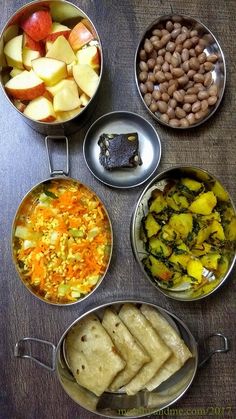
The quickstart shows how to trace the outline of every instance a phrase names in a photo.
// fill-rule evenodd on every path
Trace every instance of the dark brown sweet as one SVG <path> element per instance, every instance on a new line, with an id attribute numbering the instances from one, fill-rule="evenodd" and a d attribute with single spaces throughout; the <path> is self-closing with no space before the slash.
<path id="1" fill-rule="evenodd" d="M 142 162 L 139 151 L 139 142 L 137 133 L 129 133 L 127 134 L 102 134 L 99 139 L 98 144 L 100 147 L 100 153 L 99 160 L 101 164 L 105 169 L 110 170 L 121 168 L 134 168 L 142 164 Z"/>

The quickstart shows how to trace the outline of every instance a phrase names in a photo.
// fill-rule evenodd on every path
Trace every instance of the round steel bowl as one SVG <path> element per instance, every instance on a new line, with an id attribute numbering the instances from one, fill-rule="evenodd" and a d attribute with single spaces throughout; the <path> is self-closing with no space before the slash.
<path id="1" fill-rule="evenodd" d="M 108 213 L 104 205 L 95 192 L 91 188 L 84 184 L 83 184 L 76 179 L 64 176 L 55 176 L 41 182 L 36 185 L 25 195 L 20 204 L 17 210 L 13 221 L 12 228 L 11 242 L 12 258 L 16 270 L 22 283 L 23 283 L 27 290 L 31 292 L 31 294 L 40 300 L 49 304 L 56 306 L 68 306 L 73 305 L 79 303 L 83 301 L 95 292 L 103 280 L 109 267 L 112 255 L 113 243 L 113 233 L 111 221 Z M 34 291 L 33 287 L 28 284 L 24 278 L 23 274 L 21 273 L 19 265 L 16 257 L 15 246 L 14 247 L 15 239 L 15 231 L 16 225 L 22 210 L 22 207 L 29 198 L 33 196 L 36 197 L 38 193 L 41 189 L 43 185 L 56 180 L 64 182 L 66 181 L 70 182 L 72 181 L 85 187 L 95 195 L 98 198 L 102 205 L 108 220 L 110 228 L 111 240 L 111 246 L 106 268 L 103 274 L 94 287 L 90 292 L 77 300 L 72 302 L 62 303 L 53 302 L 41 296 L 35 291 Z"/>
<path id="2" fill-rule="evenodd" d="M 148 254 L 143 241 L 140 237 L 141 227 L 143 217 L 148 213 L 148 201 L 151 196 L 152 191 L 157 188 L 163 190 L 165 186 L 169 181 L 188 176 L 196 180 L 202 181 L 206 185 L 210 185 L 213 183 L 218 182 L 223 188 L 223 186 L 216 177 L 205 170 L 195 167 L 188 167 L 190 166 L 183 167 L 179 166 L 164 171 L 151 180 L 151 181 L 146 187 L 139 198 L 132 216 L 131 227 L 131 239 L 132 249 L 136 260 L 146 278 L 161 292 L 166 296 L 173 299 L 181 301 L 190 301 L 199 300 L 207 297 L 213 293 L 225 283 L 233 268 L 236 258 L 236 247 L 230 251 L 229 259 L 229 263 L 227 271 L 213 289 L 208 292 L 201 295 L 190 290 L 179 292 L 170 291 L 166 288 L 160 286 L 154 278 L 146 271 L 142 262 L 143 258 Z M 236 212 L 234 204 L 228 193 L 228 195 L 230 204 L 236 216 Z M 226 193 L 228 192 L 224 189 Z"/>
<path id="3" fill-rule="evenodd" d="M 13 107 L 23 118 L 25 122 L 35 130 L 46 135 L 54 135 L 71 134 L 81 128 L 89 117 L 91 116 L 94 110 L 95 100 L 101 82 L 103 71 L 103 52 L 100 38 L 94 25 L 87 15 L 77 6 L 65 0 L 37 1 L 29 2 L 14 13 L 7 22 L 0 35 L 0 82 L 4 95 Z M 24 15 L 30 12 L 31 13 L 43 7 L 53 8 L 53 7 L 62 5 L 64 12 L 65 20 L 60 20 L 60 23 L 65 24 L 69 27 L 74 27 L 81 19 L 86 18 L 91 26 L 96 36 L 100 53 L 100 71 L 98 87 L 95 93 L 88 103 L 79 114 L 65 121 L 61 122 L 42 122 L 34 120 L 23 114 L 14 104 L 4 89 L 4 85 L 9 78 L 8 74 L 9 74 L 11 68 L 8 67 L 4 55 L 4 47 L 6 35 L 11 25 L 16 25 Z"/>
<path id="4" fill-rule="evenodd" d="M 141 37 L 135 55 L 135 59 L 134 68 L 136 85 L 141 99 L 144 105 L 152 117 L 157 121 L 165 126 L 181 130 L 190 128 L 194 128 L 206 122 L 217 110 L 223 97 L 226 81 L 226 67 L 224 55 L 219 43 L 211 31 L 201 22 L 196 19 L 186 15 L 173 15 L 169 15 L 161 16 L 150 24 Z M 215 64 L 215 68 L 212 72 L 212 77 L 218 88 L 218 99 L 215 105 L 211 106 L 209 113 L 204 118 L 199 120 L 195 123 L 186 127 L 174 127 L 168 123 L 164 122 L 160 117 L 161 115 L 159 111 L 153 113 L 146 104 L 140 90 L 138 76 L 140 71 L 139 66 L 139 52 L 143 45 L 146 38 L 151 36 L 152 30 L 165 27 L 166 22 L 170 20 L 174 22 L 178 22 L 183 25 L 192 30 L 196 29 L 201 37 L 205 40 L 207 44 L 204 50 L 207 55 L 212 54 L 218 54 L 218 60 Z M 154 86 L 159 89 L 158 83 Z"/>

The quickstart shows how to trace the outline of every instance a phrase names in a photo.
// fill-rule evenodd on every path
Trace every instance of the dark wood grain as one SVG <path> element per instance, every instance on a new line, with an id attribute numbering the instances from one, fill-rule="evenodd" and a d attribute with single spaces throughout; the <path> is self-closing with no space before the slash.
<path id="1" fill-rule="evenodd" d="M 92 122 L 106 112 L 117 110 L 127 110 L 139 113 L 151 122 L 158 132 L 162 142 L 163 153 L 159 170 L 182 164 L 196 165 L 208 170 L 220 179 L 236 203 L 236 171 L 235 167 L 236 145 L 236 105 L 235 96 L 236 82 L 235 59 L 236 54 L 235 29 L 236 0 L 177 0 L 173 1 L 149 0 L 145 2 L 138 0 L 82 0 L 73 2 L 81 7 L 93 20 L 101 37 L 104 49 L 105 71 L 95 111 L 85 126 L 70 138 L 70 155 L 71 175 L 85 182 L 95 190 L 103 200 L 109 211 L 114 228 L 114 252 L 110 269 L 99 290 L 83 303 L 67 308 L 50 306 L 34 298 L 19 281 L 12 262 L 10 246 L 11 224 L 18 205 L 25 193 L 35 184 L 48 177 L 48 171 L 43 136 L 31 129 L 6 101 L 2 92 L 0 92 L 0 123 L 1 227 L 0 337 L 0 419 L 85 419 L 98 417 L 80 408 L 65 394 L 57 379 L 56 374 L 50 373 L 32 363 L 14 358 L 13 349 L 16 341 L 25 336 L 33 336 L 57 343 L 63 332 L 77 316 L 98 304 L 125 297 L 140 298 L 160 305 L 174 312 L 186 322 L 197 339 L 202 339 L 214 331 L 220 331 L 230 338 L 231 350 L 225 355 L 216 354 L 198 373 L 191 387 L 183 398 L 174 407 L 178 409 L 225 408 L 224 414 L 213 414 L 208 417 L 236 418 L 235 385 L 235 284 L 236 274 L 235 269 L 226 284 L 215 294 L 206 300 L 190 304 L 170 300 L 161 295 L 143 276 L 133 257 L 129 236 L 129 228 L 132 211 L 143 187 L 125 191 L 115 190 L 102 185 L 89 172 L 83 159 L 82 146 L 84 135 Z M 145 27 L 158 16 L 172 11 L 190 15 L 199 19 L 210 28 L 218 39 L 224 52 L 227 65 L 227 85 L 224 99 L 218 111 L 208 122 L 197 129 L 181 132 L 167 129 L 152 120 L 145 110 L 137 94 L 133 73 L 134 55 L 137 43 Z M 16 9 L 24 4 L 23 0 L 1 0 L 0 29 Z M 179 412 L 178 417 L 203 417 L 190 411 L 185 416 Z M 165 417 L 175 417 L 166 413 Z"/>

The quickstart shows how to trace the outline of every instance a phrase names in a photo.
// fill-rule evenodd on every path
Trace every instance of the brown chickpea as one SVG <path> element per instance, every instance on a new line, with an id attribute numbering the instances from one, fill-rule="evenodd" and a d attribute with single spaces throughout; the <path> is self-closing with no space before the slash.
<path id="1" fill-rule="evenodd" d="M 178 79 L 179 86 L 186 86 L 187 82 L 188 84 L 189 79 L 187 75 L 185 73 L 184 75 L 178 78 L 177 81 Z"/>
<path id="2" fill-rule="evenodd" d="M 166 34 L 161 38 L 161 42 L 162 46 L 164 46 L 169 42 L 171 38 L 171 35 L 168 31 L 167 34 Z"/>
<path id="3" fill-rule="evenodd" d="M 162 56 L 158 56 L 156 59 L 156 63 L 162 65 L 164 62 L 164 57 Z"/>
<path id="4" fill-rule="evenodd" d="M 206 100 L 202 100 L 201 103 L 201 110 L 205 112 L 208 108 L 209 105 L 208 100 L 204 99 Z"/>
<path id="5" fill-rule="evenodd" d="M 160 37 L 162 36 L 162 33 L 160 29 L 154 29 L 152 32 L 153 35 Z"/>
<path id="6" fill-rule="evenodd" d="M 162 46 L 161 41 L 159 40 L 155 40 L 157 41 L 153 41 L 152 46 L 153 44 L 154 49 L 158 51 Z"/>
<path id="7" fill-rule="evenodd" d="M 142 94 L 146 94 L 147 92 L 147 88 L 146 84 L 142 83 L 140 83 L 139 88 L 140 86 L 140 90 Z"/>
<path id="8" fill-rule="evenodd" d="M 151 70 L 153 70 L 155 66 L 156 62 L 157 61 L 153 58 L 150 58 L 147 62 L 147 67 Z"/>
<path id="9" fill-rule="evenodd" d="M 186 49 L 190 50 L 192 48 L 193 44 L 191 40 L 192 39 L 186 39 L 186 41 L 184 41 L 183 46 L 184 49 Z"/>
<path id="10" fill-rule="evenodd" d="M 187 48 L 183 48 L 181 55 L 181 56 L 183 63 L 188 61 L 189 59 L 189 50 Z"/>
<path id="11" fill-rule="evenodd" d="M 195 94 L 191 94 L 189 95 L 185 95 L 184 98 L 184 103 L 188 103 L 192 104 L 197 101 L 197 95 Z"/>
<path id="12" fill-rule="evenodd" d="M 194 104 L 193 102 L 192 108 L 192 112 L 194 113 L 198 112 L 201 108 L 201 102 L 197 100 Z"/>
<path id="13" fill-rule="evenodd" d="M 212 74 L 211 72 L 207 72 L 205 75 L 204 82 L 204 86 L 208 88 L 212 83 Z"/>
<path id="14" fill-rule="evenodd" d="M 164 92 L 164 94 L 163 92 L 161 97 L 163 101 L 168 103 L 170 98 L 169 94 L 166 92 Z"/>
<path id="15" fill-rule="evenodd" d="M 197 56 L 198 56 L 203 53 L 204 49 L 204 46 L 199 44 L 195 46 L 195 51 Z"/>
<path id="16" fill-rule="evenodd" d="M 213 63 L 215 63 L 218 59 L 218 58 L 217 54 L 211 54 L 207 56 L 207 61 Z"/>
<path id="17" fill-rule="evenodd" d="M 181 33 L 181 29 L 178 27 L 179 28 L 175 28 L 171 33 L 171 35 L 172 39 L 176 39 L 179 34 Z"/>
<path id="18" fill-rule="evenodd" d="M 199 38 L 196 34 L 195 36 L 193 36 L 190 38 L 193 46 L 196 46 L 199 42 Z"/>
<path id="19" fill-rule="evenodd" d="M 184 97 L 179 91 L 175 91 L 173 94 L 173 98 L 178 102 L 182 103 L 184 101 Z"/>
<path id="20" fill-rule="evenodd" d="M 190 125 L 192 125 L 196 122 L 195 117 L 196 116 L 192 113 L 189 113 L 186 117 L 186 118 L 188 121 Z"/>
<path id="21" fill-rule="evenodd" d="M 199 91 L 198 95 L 198 99 L 201 100 L 203 100 L 208 99 L 209 95 L 208 91 L 204 90 L 200 90 L 202 91 Z"/>
<path id="22" fill-rule="evenodd" d="M 153 35 L 150 39 L 150 40 L 152 43 L 156 41 L 159 41 L 159 37 L 155 35 Z"/>
<path id="23" fill-rule="evenodd" d="M 150 105 L 149 108 L 151 111 L 151 112 L 155 113 L 158 109 L 158 104 L 157 103 L 153 101 Z"/>
<path id="24" fill-rule="evenodd" d="M 197 58 L 196 57 L 192 57 L 191 59 L 190 57 L 189 63 L 190 69 L 197 70 L 199 70 L 200 66 L 200 64 Z"/>
<path id="25" fill-rule="evenodd" d="M 169 120 L 169 118 L 167 114 L 163 114 L 160 116 L 160 120 L 165 123 L 168 124 Z"/>
<path id="26" fill-rule="evenodd" d="M 153 70 L 154 76 L 156 72 L 161 70 L 161 65 L 160 64 L 156 64 Z"/>
<path id="27" fill-rule="evenodd" d="M 169 35 L 169 31 L 167 29 L 163 28 L 162 30 L 161 28 L 162 37 L 166 35 Z"/>
<path id="28" fill-rule="evenodd" d="M 152 101 L 152 97 L 151 93 L 146 93 L 144 96 L 144 100 L 147 106 L 151 106 L 150 105 Z"/>
<path id="29" fill-rule="evenodd" d="M 142 61 L 145 61 L 147 58 L 147 54 L 145 50 L 143 49 L 141 50 L 140 51 L 139 56 Z"/>
<path id="30" fill-rule="evenodd" d="M 171 119 L 170 118 L 169 123 L 172 127 L 179 127 L 180 125 L 180 121 L 177 119 Z"/>
<path id="31" fill-rule="evenodd" d="M 176 114 L 175 116 L 175 111 L 172 107 L 168 107 L 167 112 L 166 112 L 169 118 L 171 119 L 175 118 Z"/>
<path id="32" fill-rule="evenodd" d="M 188 120 L 186 119 L 188 118 L 181 118 L 180 121 L 180 126 L 186 128 L 190 126 L 188 125 L 190 125 Z"/>
<path id="33" fill-rule="evenodd" d="M 168 107 L 167 103 L 161 100 L 158 102 L 158 108 L 161 113 L 166 113 L 168 108 Z"/>
<path id="34" fill-rule="evenodd" d="M 170 81 L 173 77 L 171 73 L 170 72 L 166 72 L 165 75 L 165 77 L 166 81 Z"/>
<path id="35" fill-rule="evenodd" d="M 167 92 L 169 85 L 170 84 L 166 81 L 162 83 L 160 83 L 159 88 L 160 92 L 162 93 Z"/>
<path id="36" fill-rule="evenodd" d="M 153 50 L 153 45 L 149 39 L 146 39 L 144 45 L 144 49 L 146 52 L 147 53 L 151 53 Z"/>
<path id="37" fill-rule="evenodd" d="M 164 56 L 166 52 L 165 48 L 161 48 L 160 50 L 159 48 L 158 55 L 160 56 Z"/>
<path id="38" fill-rule="evenodd" d="M 207 71 L 212 71 L 214 68 L 214 64 L 208 61 L 207 61 L 203 64 L 205 71 L 209 72 Z"/>
<path id="39" fill-rule="evenodd" d="M 190 36 L 193 37 L 198 35 L 198 31 L 197 30 L 193 30 L 190 32 Z"/>
<path id="40" fill-rule="evenodd" d="M 193 76 L 193 80 L 197 83 L 203 83 L 205 79 L 204 75 L 202 74 L 197 73 Z"/>
<path id="41" fill-rule="evenodd" d="M 163 72 L 161 71 L 159 71 L 155 73 L 155 78 L 158 83 L 161 83 L 165 81 L 165 76 Z"/>
<path id="42" fill-rule="evenodd" d="M 146 84 L 147 90 L 148 92 L 152 93 L 154 89 L 154 85 L 153 82 L 149 81 L 146 81 L 145 86 Z"/>
<path id="43" fill-rule="evenodd" d="M 181 54 L 183 49 L 183 45 L 182 44 L 178 44 L 177 46 L 176 44 L 175 52 L 176 52 Z"/>
<path id="44" fill-rule="evenodd" d="M 218 86 L 215 84 L 214 84 L 210 86 L 209 91 L 208 89 L 209 96 L 217 96 L 218 94 Z"/>
<path id="45" fill-rule="evenodd" d="M 167 28 L 168 32 L 171 32 L 173 30 L 174 26 L 172 22 L 173 21 L 167 21 L 166 26 L 166 30 Z"/>
<path id="46" fill-rule="evenodd" d="M 147 81 L 151 81 L 151 82 L 155 83 L 156 79 L 155 81 L 155 74 L 152 72 L 150 72 L 148 73 L 148 77 Z"/>
<path id="47" fill-rule="evenodd" d="M 152 96 L 155 101 L 156 101 L 160 100 L 161 96 L 161 92 L 159 90 L 155 89 L 154 89 L 152 93 Z"/>
<path id="48" fill-rule="evenodd" d="M 148 66 L 146 62 L 144 61 L 140 61 L 139 66 L 140 70 L 143 71 L 148 71 Z"/>
<path id="49" fill-rule="evenodd" d="M 166 51 L 170 51 L 168 52 L 173 53 L 175 51 L 175 47 L 176 47 L 175 43 L 171 41 L 169 41 L 166 46 Z"/>
<path id="50" fill-rule="evenodd" d="M 162 66 L 162 70 L 164 73 L 169 72 L 169 63 L 166 61 L 165 61 Z"/>
<path id="51" fill-rule="evenodd" d="M 217 96 L 210 96 L 208 99 L 208 103 L 210 106 L 214 105 L 217 101 Z"/>
<path id="52" fill-rule="evenodd" d="M 190 48 L 192 49 L 189 49 L 189 53 L 190 57 L 196 57 L 196 53 L 194 48 Z"/>
<path id="53" fill-rule="evenodd" d="M 174 28 L 181 28 L 181 26 L 180 22 L 176 21 L 179 20 L 176 16 L 174 19 L 175 20 L 174 24 Z"/>
<path id="54" fill-rule="evenodd" d="M 182 108 L 178 107 L 176 107 L 175 112 L 177 118 L 182 119 L 180 118 L 184 118 L 186 117 L 186 113 Z"/>
<path id="55" fill-rule="evenodd" d="M 170 98 L 169 105 L 170 107 L 174 109 L 175 109 L 177 105 L 177 101 L 173 98 L 171 100 Z"/>
<path id="56" fill-rule="evenodd" d="M 186 102 L 183 106 L 183 110 L 187 113 L 190 113 L 192 108 L 191 104 L 187 103 Z"/>
<path id="57" fill-rule="evenodd" d="M 195 113 L 195 117 L 197 121 L 198 120 L 202 119 L 207 115 L 208 111 L 209 110 L 204 111 L 200 110 L 199 111 Z"/>
<path id="58" fill-rule="evenodd" d="M 146 81 L 148 77 L 148 75 L 147 71 L 143 71 L 139 73 L 139 80 L 142 82 L 146 82 Z"/>
<path id="59" fill-rule="evenodd" d="M 207 57 L 205 52 L 202 52 L 198 57 L 199 63 L 201 64 L 205 63 Z"/>

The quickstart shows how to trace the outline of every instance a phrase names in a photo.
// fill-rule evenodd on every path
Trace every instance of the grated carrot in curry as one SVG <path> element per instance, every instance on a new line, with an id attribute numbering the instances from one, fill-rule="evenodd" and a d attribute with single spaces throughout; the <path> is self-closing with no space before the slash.
<path id="1" fill-rule="evenodd" d="M 67 303 L 76 301 L 91 291 L 105 272 L 109 260 L 111 248 L 111 230 L 108 218 L 102 204 L 94 193 L 81 184 L 68 179 L 62 180 L 55 179 L 40 186 L 40 189 L 31 194 L 22 205 L 16 221 L 14 251 L 20 272 L 26 282 L 36 294 L 53 303 Z"/>

